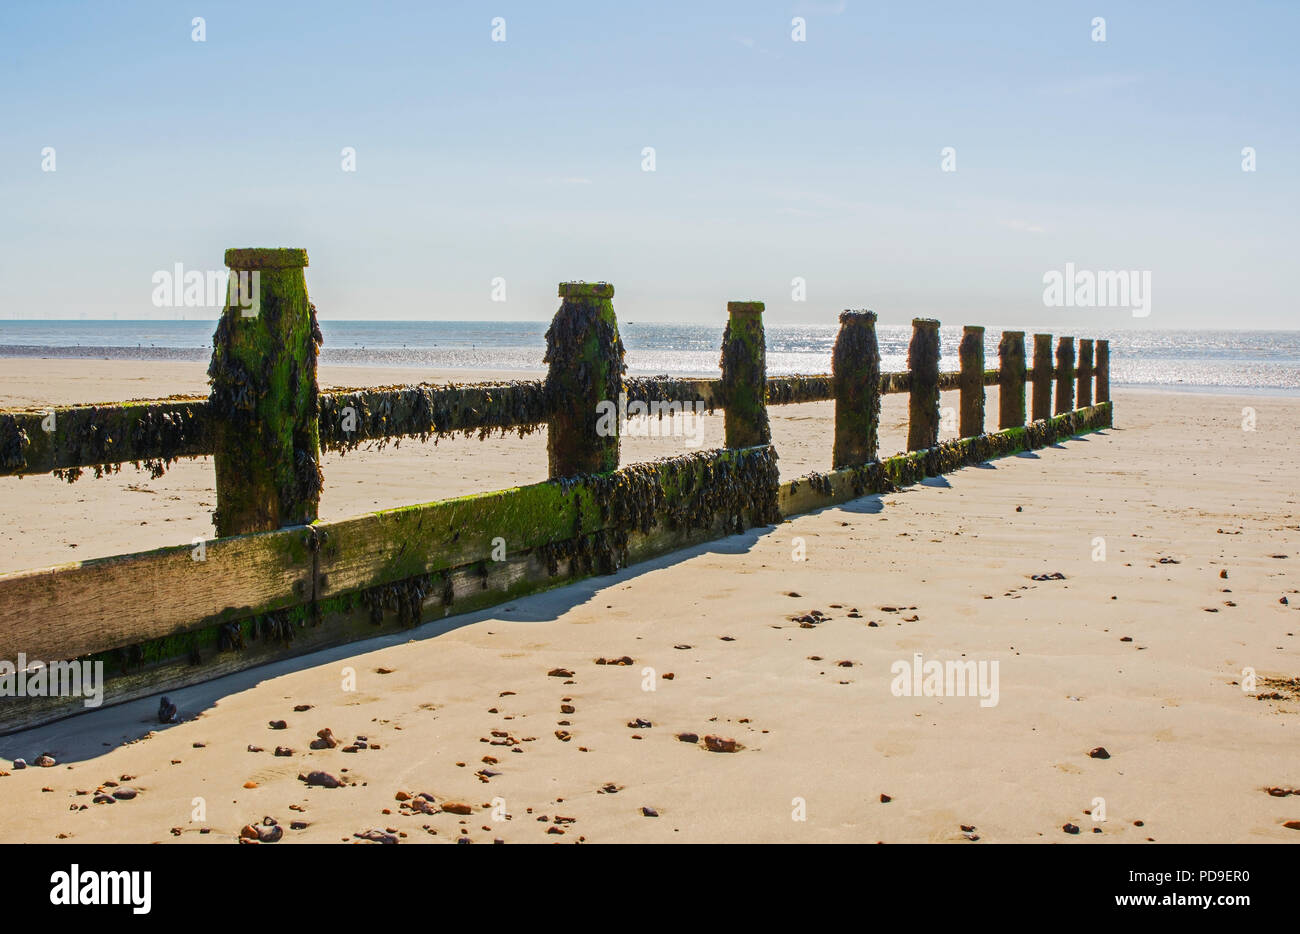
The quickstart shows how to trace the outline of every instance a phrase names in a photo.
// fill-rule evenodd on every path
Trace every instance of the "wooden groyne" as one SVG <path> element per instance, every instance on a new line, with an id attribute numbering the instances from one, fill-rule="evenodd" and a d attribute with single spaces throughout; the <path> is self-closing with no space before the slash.
<path id="1" fill-rule="evenodd" d="M 321 336 L 306 289 L 303 250 L 231 250 L 225 258 L 232 271 L 258 271 L 261 291 L 256 315 L 238 302 L 226 305 L 215 333 L 210 396 L 0 413 L 0 475 L 103 476 L 129 463 L 158 477 L 179 457 L 214 456 L 217 494 L 213 540 L 0 576 L 0 660 L 103 662 L 106 703 L 122 702 L 265 663 L 494 604 L 820 507 L 891 490 L 980 461 L 1041 447 L 1111 425 L 1107 341 L 1081 342 L 1077 363 L 1074 338 L 1061 338 L 1053 367 L 1050 335 L 1034 335 L 1033 367 L 1027 367 L 1024 332 L 1003 332 L 997 369 L 985 369 L 982 327 L 964 329 L 958 371 L 940 371 L 938 321 L 915 320 L 907 372 L 881 373 L 873 312 L 844 312 L 829 375 L 767 377 L 761 301 L 729 302 L 719 379 L 627 378 L 609 283 L 562 283 L 560 309 L 547 333 L 546 379 L 442 386 L 404 386 L 319 392 L 315 375 Z M 547 427 L 549 479 L 532 485 L 321 522 L 316 519 L 322 484 L 320 453 L 400 440 L 531 432 Z M 597 431 L 597 407 L 621 394 L 663 410 L 695 402 L 725 415 L 725 447 L 619 468 L 619 434 Z M 780 482 L 768 422 L 768 406 L 831 400 L 835 402 L 831 471 Z M 0 733 L 35 725 L 82 710 L 80 697 L 1 697 Z M 909 396 L 908 452 L 879 457 L 879 400 L 889 393 Z M 940 392 L 959 391 L 960 439 L 940 442 Z M 998 431 L 984 432 L 987 386 L 999 386 Z M 1032 420 L 1026 423 L 1026 382 L 1032 385 Z"/>

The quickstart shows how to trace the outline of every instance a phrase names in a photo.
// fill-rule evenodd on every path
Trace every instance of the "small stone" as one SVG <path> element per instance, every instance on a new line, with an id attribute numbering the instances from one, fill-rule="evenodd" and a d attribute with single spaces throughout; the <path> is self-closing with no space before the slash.
<path id="1" fill-rule="evenodd" d="M 461 815 L 468 815 L 472 813 L 472 807 L 465 803 L 451 801 L 453 802 L 446 802 L 441 805 L 441 810 L 445 812 Z"/>
<path id="2" fill-rule="evenodd" d="M 685 732 L 677 734 L 676 738 L 682 742 L 694 744 L 699 742 L 699 738 L 698 734 L 690 732 Z"/>
<path id="3" fill-rule="evenodd" d="M 1076 835 L 1080 832 L 1080 828 L 1072 823 L 1067 822 L 1062 828 L 1065 833 L 1069 834 Z"/>
<path id="4" fill-rule="evenodd" d="M 327 772 L 321 771 L 313 771 L 305 775 L 299 775 L 299 780 L 303 781 L 310 786 L 318 786 L 331 789 L 339 787 L 343 784 L 340 779 Z"/>
<path id="5" fill-rule="evenodd" d="M 269 722 L 269 728 L 273 730 L 282 730 L 287 729 L 287 723 L 283 720 L 274 720 Z"/>
<path id="6" fill-rule="evenodd" d="M 34 765 L 38 767 L 45 768 L 53 767 L 57 764 L 55 759 L 47 754 L 43 754 L 34 760 Z"/>
<path id="7" fill-rule="evenodd" d="M 19 770 L 26 769 L 28 766 L 24 759 L 18 758 L 13 760 L 12 768 L 15 770 Z"/>
<path id="8" fill-rule="evenodd" d="M 569 678 L 573 677 L 574 672 L 563 668 L 554 668 L 548 672 L 548 676 L 553 677 Z"/>
<path id="9" fill-rule="evenodd" d="M 707 735 L 704 739 L 705 746 L 708 751 L 722 753 L 733 753 L 738 751 L 739 745 L 735 739 L 714 735 Z"/>
<path id="10" fill-rule="evenodd" d="M 659 815 L 656 809 L 652 807 L 643 806 L 641 809 L 643 816 L 653 818 L 657 818 Z"/>
<path id="11" fill-rule="evenodd" d="M 641 718 L 637 718 L 627 723 L 627 727 L 631 729 L 645 729 L 652 728 L 652 723 L 649 721 Z"/>
<path id="12" fill-rule="evenodd" d="M 1103 747 L 1100 746 L 1093 749 L 1088 753 L 1089 757 L 1096 759 L 1109 759 L 1111 754 Z"/>
<path id="13" fill-rule="evenodd" d="M 119 800 L 132 800 L 137 797 L 138 791 L 131 787 L 124 786 L 114 790 L 113 797 Z"/>
<path id="14" fill-rule="evenodd" d="M 277 824 L 267 826 L 267 824 L 256 829 L 259 841 L 263 843 L 274 843 L 279 841 L 283 836 L 283 828 Z"/>
<path id="15" fill-rule="evenodd" d="M 168 697 L 165 696 L 161 698 L 158 713 L 158 719 L 160 724 L 176 723 L 178 718 L 178 707 L 170 701 Z"/>
<path id="16" fill-rule="evenodd" d="M 247 746 L 247 751 L 253 753 L 259 753 L 264 751 L 262 747 L 251 744 Z"/>
<path id="17" fill-rule="evenodd" d="M 258 787 L 258 783 L 250 780 L 251 781 L 247 781 L 242 785 L 246 789 L 254 789 Z"/>
<path id="18" fill-rule="evenodd" d="M 289 757 L 294 754 L 292 749 L 284 746 L 277 746 L 273 754 L 278 757 Z"/>
<path id="19" fill-rule="evenodd" d="M 893 798 L 889 795 L 884 793 L 880 793 L 879 799 L 881 803 L 889 803 Z"/>
<path id="20" fill-rule="evenodd" d="M 300 704 L 293 707 L 294 712 L 304 712 L 312 709 L 313 705 L 309 704 Z"/>
<path id="21" fill-rule="evenodd" d="M 309 825 L 307 821 L 299 819 L 293 819 L 290 824 L 290 830 L 305 830 Z"/>

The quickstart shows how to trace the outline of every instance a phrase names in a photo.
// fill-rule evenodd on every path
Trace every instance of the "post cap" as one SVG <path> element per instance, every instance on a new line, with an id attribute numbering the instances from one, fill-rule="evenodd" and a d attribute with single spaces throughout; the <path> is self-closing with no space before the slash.
<path id="1" fill-rule="evenodd" d="M 1001 332 L 1004 337 L 1023 338 L 1025 335 L 1025 331 L 1009 330 L 1005 330 Z"/>
<path id="2" fill-rule="evenodd" d="M 765 303 L 760 301 L 728 301 L 727 306 L 728 314 L 762 314 L 765 308 Z"/>
<path id="3" fill-rule="evenodd" d="M 246 270 L 290 268 L 300 268 L 308 266 L 308 258 L 306 249 L 292 248 L 232 248 L 225 251 L 225 265 L 231 269 Z"/>
<path id="4" fill-rule="evenodd" d="M 964 332 L 971 333 L 982 333 L 986 330 L 984 326 L 972 325 L 965 325 L 963 328 Z"/>
<path id="5" fill-rule="evenodd" d="M 940 327 L 940 323 L 937 319 L 925 318 L 914 318 L 912 323 L 915 328 L 930 329 L 936 329 Z"/>
<path id="6" fill-rule="evenodd" d="M 852 323 L 861 323 L 874 324 L 877 319 L 877 315 L 874 311 L 868 310 L 858 310 L 846 309 L 840 313 L 839 320 L 842 326 Z"/>
<path id="7" fill-rule="evenodd" d="M 612 298 L 614 294 L 614 287 L 611 283 L 601 282 L 570 281 L 559 283 L 558 294 L 560 298 Z"/>

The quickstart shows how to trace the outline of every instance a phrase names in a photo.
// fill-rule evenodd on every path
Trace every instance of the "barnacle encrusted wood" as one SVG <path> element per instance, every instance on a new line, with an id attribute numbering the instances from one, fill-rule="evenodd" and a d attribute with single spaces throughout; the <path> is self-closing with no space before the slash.
<path id="1" fill-rule="evenodd" d="M 839 316 L 840 326 L 832 354 L 832 382 L 835 401 L 835 415 L 832 463 L 836 468 L 866 463 L 877 458 L 880 408 L 880 363 L 878 343 L 875 328 L 877 317 L 875 312 L 846 310 Z"/>
<path id="2" fill-rule="evenodd" d="M 1032 376 L 1032 421 L 1049 418 L 1052 414 L 1052 378 L 1053 372 L 1052 349 L 1052 334 L 1035 333 L 1034 338 L 1034 350 Z"/>
<path id="3" fill-rule="evenodd" d="M 1109 390 L 1109 347 L 1108 340 L 1096 340 L 1096 359 L 1095 363 L 1096 377 L 1096 403 L 1104 403 L 1110 401 Z"/>
<path id="4" fill-rule="evenodd" d="M 539 379 L 459 385 L 455 384 L 398 386 L 357 389 L 339 389 L 319 393 L 321 447 L 344 453 L 366 443 L 379 450 L 391 441 L 397 445 L 404 436 L 421 440 L 438 439 L 458 434 L 484 440 L 494 432 L 515 433 L 521 437 L 543 428 L 549 416 L 543 383 Z"/>
<path id="5" fill-rule="evenodd" d="M 231 288 L 213 339 L 213 354 L 209 370 L 217 496 L 214 522 L 219 536 L 261 531 L 315 520 L 322 484 L 319 462 L 319 428 L 316 367 L 322 337 L 305 286 L 306 252 L 295 249 L 227 250 L 226 263 L 231 270 Z"/>
<path id="6" fill-rule="evenodd" d="M 195 457 L 212 453 L 211 421 L 206 400 L 191 398 L 128 402 L 109 405 L 57 407 L 46 410 L 0 411 L 0 475 L 53 472 L 72 483 L 88 468 L 98 477 L 119 471 L 125 461 L 155 478 L 161 476 L 172 462 L 181 457 Z"/>
<path id="7" fill-rule="evenodd" d="M 938 441 L 940 413 L 939 376 L 940 342 L 938 320 L 917 318 L 913 320 L 913 335 L 909 346 L 908 365 L 910 376 L 908 450 L 921 450 L 934 446 Z"/>
<path id="8" fill-rule="evenodd" d="M 600 433 L 599 404 L 606 401 L 617 405 L 625 371 L 624 352 L 612 303 L 614 288 L 610 283 L 567 282 L 559 284 L 560 307 L 546 333 L 547 349 L 544 360 L 549 366 L 544 392 L 550 416 L 548 439 L 549 474 L 552 478 L 616 470 L 619 462 L 619 430 Z"/>
<path id="9" fill-rule="evenodd" d="M 684 406 L 703 401 L 705 410 L 711 414 L 721 405 L 720 392 L 721 381 L 717 379 L 698 379 L 678 378 L 662 375 L 649 377 L 629 377 L 624 380 L 624 389 L 628 403 L 641 402 L 649 406 L 654 403 L 661 403 L 659 410 L 662 414 L 664 404 L 678 403 Z"/>
<path id="10" fill-rule="evenodd" d="M 741 448 L 770 443 L 770 430 L 767 410 L 767 393 L 765 335 L 762 318 L 764 303 L 756 301 L 730 301 L 728 305 L 728 320 L 723 337 L 720 362 L 725 423 L 725 447 Z"/>
<path id="11" fill-rule="evenodd" d="M 984 366 L 984 327 L 967 325 L 963 329 L 963 335 L 959 346 L 960 368 L 960 406 L 959 437 L 970 437 L 983 433 L 985 417 Z"/>
<path id="12" fill-rule="evenodd" d="M 1079 357 L 1077 375 L 1077 391 L 1075 407 L 1080 408 L 1086 408 L 1092 405 L 1092 393 L 1093 357 L 1094 345 L 1092 339 L 1081 338 L 1078 345 Z"/>
<path id="13" fill-rule="evenodd" d="M 1056 381 L 1055 414 L 1068 413 L 1074 409 L 1075 350 L 1073 337 L 1066 336 L 1059 339 L 1056 354 Z"/>
<path id="14" fill-rule="evenodd" d="M 821 375 L 791 375 L 767 378 L 767 406 L 782 405 L 830 400 L 834 398 L 833 376 Z"/>
<path id="15" fill-rule="evenodd" d="M 1004 429 L 1024 425 L 1026 420 L 1025 403 L 1025 336 L 1023 331 L 1003 331 L 998 347 L 1000 380 L 999 387 L 999 428 Z"/>

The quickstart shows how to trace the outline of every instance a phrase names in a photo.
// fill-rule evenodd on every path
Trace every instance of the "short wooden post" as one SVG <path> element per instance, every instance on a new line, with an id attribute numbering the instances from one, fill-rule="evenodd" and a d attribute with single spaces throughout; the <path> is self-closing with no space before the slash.
<path id="1" fill-rule="evenodd" d="M 1025 393 L 1026 372 L 1025 357 L 1025 333 L 1021 331 L 1003 331 L 999 344 L 999 428 L 1003 429 L 1024 426 L 1026 418 Z"/>
<path id="2" fill-rule="evenodd" d="M 213 423 L 217 505 L 213 515 L 218 536 L 265 531 L 316 520 L 322 484 L 319 453 L 317 359 L 321 337 L 305 284 L 306 251 L 301 249 L 229 249 L 224 256 L 231 273 L 227 300 L 213 338 L 213 354 L 208 372 Z"/>
<path id="3" fill-rule="evenodd" d="M 908 363 L 910 380 L 908 451 L 922 450 L 936 446 L 938 442 L 940 411 L 940 395 L 938 382 L 940 351 L 938 320 L 917 318 L 913 320 L 913 335 L 909 346 Z"/>
<path id="4" fill-rule="evenodd" d="M 1073 337 L 1061 337 L 1058 342 L 1056 357 L 1056 391 L 1055 410 L 1056 414 L 1068 413 L 1074 409 L 1074 378 L 1075 350 Z"/>
<path id="5" fill-rule="evenodd" d="M 1096 359 L 1095 363 L 1096 381 L 1096 403 L 1100 404 L 1110 401 L 1109 388 L 1109 349 L 1108 340 L 1096 340 Z"/>
<path id="6" fill-rule="evenodd" d="M 835 429 L 832 467 L 836 469 L 866 464 L 877 459 L 880 404 L 880 358 L 875 327 L 877 316 L 873 311 L 846 311 L 840 314 L 840 326 L 832 356 L 832 379 L 835 402 Z"/>
<path id="7" fill-rule="evenodd" d="M 1048 334 L 1034 334 L 1034 351 L 1032 373 L 1032 420 L 1036 421 L 1050 418 L 1052 414 L 1052 372 L 1053 368 L 1052 347 L 1052 336 Z"/>
<path id="8" fill-rule="evenodd" d="M 1094 346 L 1093 339 L 1079 339 L 1079 360 L 1077 374 L 1077 408 L 1086 408 L 1092 405 L 1093 352 Z"/>
<path id="9" fill-rule="evenodd" d="M 741 448 L 770 443 L 770 429 L 767 408 L 765 337 L 762 316 L 765 306 L 763 302 L 753 301 L 728 301 L 728 321 L 723 338 L 721 360 L 725 448 Z"/>
<path id="10" fill-rule="evenodd" d="M 984 326 L 965 326 L 959 349 L 961 378 L 960 391 L 960 408 L 959 437 L 971 437 L 983 434 L 985 418 L 984 355 Z"/>
<path id="11" fill-rule="evenodd" d="M 549 366 L 545 387 L 551 413 L 548 429 L 549 476 L 553 479 L 587 473 L 606 473 L 619 468 L 621 413 L 618 406 L 625 370 L 624 351 L 612 302 L 614 287 L 610 283 L 560 282 L 557 295 L 563 300 L 546 334 L 547 348 L 544 360 Z"/>

